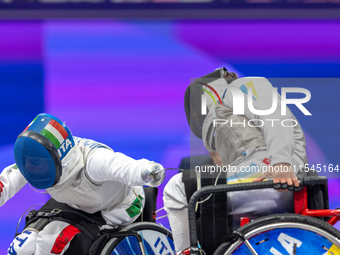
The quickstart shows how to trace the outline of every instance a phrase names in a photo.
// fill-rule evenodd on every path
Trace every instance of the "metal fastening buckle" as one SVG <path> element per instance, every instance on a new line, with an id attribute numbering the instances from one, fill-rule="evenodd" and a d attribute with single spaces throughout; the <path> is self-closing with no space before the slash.
<path id="1" fill-rule="evenodd" d="M 50 216 L 56 216 L 62 212 L 62 210 L 57 208 L 53 209 L 50 213 Z"/>

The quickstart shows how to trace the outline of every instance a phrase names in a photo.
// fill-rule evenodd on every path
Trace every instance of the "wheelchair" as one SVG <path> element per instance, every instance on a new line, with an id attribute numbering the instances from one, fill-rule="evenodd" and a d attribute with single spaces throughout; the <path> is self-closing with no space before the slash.
<path id="1" fill-rule="evenodd" d="M 303 187 L 300 191 L 294 193 L 294 204 L 295 214 L 279 214 L 262 217 L 250 222 L 247 218 L 241 219 L 241 226 L 224 238 L 221 244 L 214 250 L 213 255 L 228 255 L 232 254 L 236 255 L 240 254 L 251 255 L 284 255 L 288 254 L 295 255 L 315 254 L 322 255 L 340 255 L 340 232 L 332 226 L 340 219 L 340 209 L 328 210 L 330 209 L 312 210 L 308 209 L 308 199 L 307 188 L 311 185 L 324 185 L 327 193 L 327 177 L 312 176 L 314 177 L 305 177 L 300 180 L 300 186 Z M 195 209 L 196 204 L 202 197 L 210 194 L 259 189 L 270 188 L 274 185 L 272 181 L 266 181 L 262 182 L 237 184 L 222 184 L 214 186 L 212 185 L 204 187 L 194 193 L 191 197 L 189 203 L 189 226 L 191 247 L 181 253 L 184 255 L 200 255 L 205 253 L 198 243 L 197 230 L 197 223 Z M 315 217 L 326 217 L 326 222 Z"/>
<path id="2" fill-rule="evenodd" d="M 156 211 L 157 188 L 144 187 L 145 195 L 145 205 L 143 213 L 136 221 L 130 225 L 123 228 L 118 232 L 111 234 L 109 241 L 107 241 L 105 246 L 101 249 L 100 255 L 175 255 L 175 248 L 171 232 L 167 229 L 155 223 Z"/>
<path id="3" fill-rule="evenodd" d="M 125 254 L 142 255 L 175 255 L 175 250 L 171 233 L 170 231 L 154 223 L 146 222 L 142 223 L 134 223 L 124 228 L 119 232 L 118 231 L 118 236 L 114 235 L 107 243 L 99 255 L 121 255 Z"/>
<path id="4" fill-rule="evenodd" d="M 66 222 L 78 228 L 81 232 L 75 235 L 64 255 L 164 255 L 175 255 L 175 250 L 171 232 L 167 229 L 155 223 L 156 200 L 158 189 L 151 187 L 144 187 L 145 197 L 145 204 L 143 212 L 135 222 L 123 228 L 116 226 L 112 228 L 99 228 L 107 223 L 102 219 L 100 211 L 94 214 L 89 214 L 72 208 L 67 205 L 51 199 L 42 207 L 38 211 L 34 210 L 30 211 L 26 219 L 25 229 L 33 228 L 39 231 L 45 227 L 50 222 L 56 220 Z"/>

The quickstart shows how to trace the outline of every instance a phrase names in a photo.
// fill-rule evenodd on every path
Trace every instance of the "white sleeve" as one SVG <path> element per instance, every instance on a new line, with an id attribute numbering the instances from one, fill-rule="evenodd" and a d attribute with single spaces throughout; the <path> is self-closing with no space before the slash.
<path id="1" fill-rule="evenodd" d="M 141 177 L 141 173 L 144 168 L 150 161 L 145 159 L 137 160 L 131 158 L 121 153 L 115 152 L 111 150 L 103 148 L 98 148 L 93 154 L 88 157 L 86 164 L 86 170 L 88 175 L 92 180 L 96 182 L 111 181 L 116 181 L 125 184 L 129 186 L 140 186 L 145 185 Z"/>
<path id="2" fill-rule="evenodd" d="M 15 165 L 11 165 L 11 166 L 6 167 L 0 175 L 0 183 L 1 181 L 3 187 L 1 187 L 0 186 L 0 190 L 2 188 L 2 192 L 0 192 L 0 207 L 4 204 L 18 192 L 27 182 Z"/>
<path id="3" fill-rule="evenodd" d="M 284 116 L 281 115 L 281 99 L 278 93 L 277 96 L 277 108 L 272 114 L 266 115 L 257 115 L 251 112 L 248 106 L 247 99 L 247 95 L 243 92 L 245 101 L 244 114 L 248 119 L 253 121 L 253 125 L 260 126 L 265 140 L 271 161 L 271 166 L 280 163 L 284 163 L 293 164 L 293 156 L 295 144 L 294 131 L 294 127 L 286 127 L 295 125 L 290 121 L 284 121 L 284 127 L 281 122 L 288 119 L 292 119 L 291 112 L 288 110 Z M 264 78 L 259 78 L 249 79 L 242 82 L 245 83 L 252 81 L 255 88 L 256 98 L 252 100 L 253 107 L 258 110 L 267 110 L 271 108 L 273 99 L 272 98 L 272 90 L 273 88 L 270 82 Z M 232 103 L 232 95 L 230 91 L 227 91 L 226 96 L 223 101 L 227 107 L 233 108 Z M 253 89 L 248 87 L 248 91 Z M 240 83 L 239 85 L 244 85 Z"/>

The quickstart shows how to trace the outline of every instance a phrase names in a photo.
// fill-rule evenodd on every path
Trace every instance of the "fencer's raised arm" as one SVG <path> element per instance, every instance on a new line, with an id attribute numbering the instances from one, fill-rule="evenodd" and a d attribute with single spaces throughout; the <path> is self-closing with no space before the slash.
<path id="1" fill-rule="evenodd" d="M 0 175 L 0 207 L 4 204 L 16 194 L 27 182 L 20 172 L 15 164 L 12 165 L 7 167 L 6 167 Z"/>
<path id="2" fill-rule="evenodd" d="M 95 151 L 88 159 L 86 163 L 87 167 L 87 174 L 93 181 L 100 182 L 111 180 L 123 183 L 129 186 L 140 186 L 144 185 L 153 186 L 158 186 L 164 181 L 164 169 L 160 164 L 144 159 L 136 160 L 118 152 L 103 148 L 100 148 Z"/>

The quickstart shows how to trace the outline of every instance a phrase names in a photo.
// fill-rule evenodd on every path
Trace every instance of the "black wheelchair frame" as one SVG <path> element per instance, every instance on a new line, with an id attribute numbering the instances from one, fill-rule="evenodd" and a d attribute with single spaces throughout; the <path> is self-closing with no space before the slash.
<path id="1" fill-rule="evenodd" d="M 273 181 L 265 181 L 261 182 L 246 183 L 236 184 L 222 184 L 214 186 L 215 185 L 206 186 L 195 192 L 191 197 L 189 201 L 188 208 L 189 225 L 190 239 L 190 255 L 200 255 L 200 249 L 198 243 L 196 221 L 197 223 L 195 208 L 197 203 L 202 197 L 210 194 L 230 192 L 237 191 L 242 191 L 260 189 L 273 188 L 274 184 Z M 322 176 L 316 176 L 314 177 L 305 177 L 300 180 L 300 187 L 305 187 L 309 185 L 327 184 L 327 178 Z M 323 212 L 323 213 L 314 216 L 324 216 L 325 212 L 326 215 L 336 217 L 337 221 L 340 218 L 335 215 L 339 215 L 340 210 L 319 210 Z M 312 211 L 318 211 L 316 210 L 309 210 Z"/>

